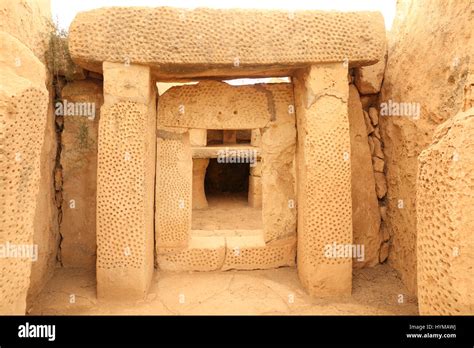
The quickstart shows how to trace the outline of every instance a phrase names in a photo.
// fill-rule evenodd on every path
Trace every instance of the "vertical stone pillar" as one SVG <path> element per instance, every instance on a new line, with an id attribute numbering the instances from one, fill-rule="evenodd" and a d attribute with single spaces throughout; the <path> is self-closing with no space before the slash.
<path id="1" fill-rule="evenodd" d="M 352 239 L 351 177 L 350 156 L 350 140 L 347 103 L 349 87 L 347 77 L 347 69 L 342 62 L 313 66 L 296 76 L 294 81 L 298 136 L 297 152 L 298 200 L 298 249 L 297 264 L 299 277 L 304 287 L 312 296 L 337 296 L 350 294 L 352 282 L 352 258 L 345 252 L 351 249 Z"/>
<path id="2" fill-rule="evenodd" d="M 101 117 L 99 123 L 97 196 L 97 294 L 100 299 L 139 299 L 145 297 L 152 277 L 154 264 L 153 254 L 154 229 L 153 231 L 156 134 L 156 87 L 151 77 L 149 67 L 103 62 L 104 86 L 104 104 L 101 109 Z"/>
<path id="3" fill-rule="evenodd" d="M 205 178 L 206 170 L 209 164 L 209 159 L 193 159 L 193 172 L 192 195 L 192 205 L 193 209 L 204 209 L 208 207 L 208 203 L 206 197 L 204 184 Z"/>
<path id="4" fill-rule="evenodd" d="M 261 177 L 262 215 L 265 243 L 269 243 L 273 241 L 291 236 L 296 236 L 296 215 L 295 178 L 294 167 L 297 135 L 296 131 L 295 108 L 293 85 L 281 83 L 265 86 L 266 90 L 271 93 L 271 98 L 275 101 L 274 106 L 275 113 L 273 119 L 260 131 L 256 132 L 256 143 L 260 145 L 262 161 L 255 167 L 250 169 L 251 175 Z"/>
<path id="5" fill-rule="evenodd" d="M 250 171 L 248 193 L 248 203 L 250 207 L 257 208 L 261 208 L 262 206 L 262 168 L 262 161 L 260 160 L 255 163 L 251 164 Z M 261 147 L 261 133 L 260 129 L 251 129 L 251 146 Z M 224 143 L 226 143 L 226 131 L 224 131 Z"/>
<path id="6" fill-rule="evenodd" d="M 204 184 L 205 176 L 207 167 L 209 163 L 209 159 L 193 159 L 193 171 L 192 194 L 192 209 L 204 209 L 208 207 L 208 203 L 206 198 Z M 207 146 L 207 129 L 189 129 L 189 138 L 191 146 Z"/>
<path id="7" fill-rule="evenodd" d="M 248 200 L 249 206 L 253 207 L 254 208 L 261 208 L 262 206 L 262 181 L 261 176 L 251 175 L 249 177 Z"/>
<path id="8" fill-rule="evenodd" d="M 189 238 L 189 233 L 191 229 L 193 168 L 192 152 L 190 144 L 190 138 L 188 130 L 184 128 L 175 128 L 158 126 L 157 143 L 156 179 L 155 240 L 157 254 L 163 253 L 163 249 L 174 248 L 184 248 L 188 246 Z"/>

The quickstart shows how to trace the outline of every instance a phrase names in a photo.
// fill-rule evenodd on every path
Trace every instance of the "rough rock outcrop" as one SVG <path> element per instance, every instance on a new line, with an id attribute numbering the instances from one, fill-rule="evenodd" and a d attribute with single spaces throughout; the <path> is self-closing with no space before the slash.
<path id="1" fill-rule="evenodd" d="M 469 62 L 474 56 L 472 4 L 468 1 L 444 0 L 435 1 L 423 0 L 404 0 L 398 2 L 397 14 L 389 40 L 388 51 L 388 58 L 381 95 L 381 103 L 413 103 L 420 108 L 418 118 L 416 112 L 406 116 L 381 116 L 380 121 L 386 159 L 386 173 L 388 186 L 387 201 L 387 219 L 384 228 L 393 236 L 389 259 L 389 263 L 399 272 L 410 292 L 416 293 L 416 199 L 417 157 L 430 144 L 432 135 L 436 126 L 453 116 L 460 110 L 463 104 L 463 94 Z"/>

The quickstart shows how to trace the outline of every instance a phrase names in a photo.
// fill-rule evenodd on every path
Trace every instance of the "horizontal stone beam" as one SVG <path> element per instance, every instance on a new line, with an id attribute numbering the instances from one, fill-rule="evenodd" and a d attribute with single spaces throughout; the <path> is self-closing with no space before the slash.
<path id="1" fill-rule="evenodd" d="M 252 146 L 239 145 L 229 146 L 217 146 L 213 146 L 201 147 L 192 147 L 192 154 L 193 158 L 199 159 L 206 158 L 220 158 L 225 159 L 233 158 L 236 160 L 246 160 L 250 159 L 255 161 L 260 158 L 261 154 L 260 148 Z"/>
<path id="2" fill-rule="evenodd" d="M 274 101 L 271 92 L 261 85 L 233 86 L 223 82 L 211 81 L 203 81 L 195 85 L 175 86 L 162 95 L 158 107 L 158 124 L 161 126 L 200 129 L 218 129 L 231 130 L 264 128 L 275 116 Z"/>
<path id="3" fill-rule="evenodd" d="M 311 64 L 348 61 L 351 66 L 372 65 L 382 57 L 385 40 L 385 29 L 382 15 L 377 12 L 345 12 L 262 10 L 235 10 L 198 8 L 189 10 L 166 7 L 149 8 L 135 7 L 111 7 L 82 12 L 77 15 L 70 27 L 69 47 L 72 58 L 76 63 L 89 70 L 101 72 L 103 61 L 148 65 L 156 76 L 171 77 L 261 75 L 270 70 L 280 74 L 288 73 L 288 69 L 297 68 Z"/>

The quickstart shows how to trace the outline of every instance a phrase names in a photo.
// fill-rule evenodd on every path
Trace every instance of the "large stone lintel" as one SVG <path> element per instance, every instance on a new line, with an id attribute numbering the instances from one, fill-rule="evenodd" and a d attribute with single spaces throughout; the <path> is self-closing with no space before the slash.
<path id="1" fill-rule="evenodd" d="M 382 14 L 375 12 L 345 12 L 261 10 L 213 9 L 200 8 L 189 10 L 167 7 L 150 8 L 136 7 L 112 7 L 78 13 L 70 28 L 69 45 L 72 58 L 76 63 L 89 70 L 101 72 L 103 61 L 149 65 L 155 74 L 162 79 L 176 77 L 217 76 L 253 76 L 265 74 L 265 71 L 272 71 L 273 77 L 277 74 L 287 74 L 291 70 L 312 64 L 347 60 L 353 66 L 371 65 L 377 62 L 383 54 L 385 31 Z"/>

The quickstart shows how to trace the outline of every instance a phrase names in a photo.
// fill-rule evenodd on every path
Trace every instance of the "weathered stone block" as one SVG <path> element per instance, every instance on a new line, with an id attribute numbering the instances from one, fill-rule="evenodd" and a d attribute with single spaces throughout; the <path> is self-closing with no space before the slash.
<path id="1" fill-rule="evenodd" d="M 386 63 L 386 56 L 385 47 L 384 53 L 381 57 L 379 61 L 375 64 L 368 66 L 359 67 L 355 69 L 355 84 L 361 94 L 374 94 L 380 92 L 384 75 Z"/>
<path id="2" fill-rule="evenodd" d="M 21 315 L 25 314 L 27 294 L 33 261 L 37 261 L 39 251 L 34 242 L 36 210 L 38 205 L 37 195 L 40 191 L 41 163 L 41 154 L 44 142 L 49 99 L 45 84 L 45 67 L 25 45 L 9 34 L 1 32 L 0 37 L 1 46 L 0 53 L 0 110 L 0 136 L 1 140 L 0 167 L 3 182 L 0 188 L 0 209 L 3 219 L 0 230 L 0 242 L 3 254 L 0 260 L 0 313 Z M 30 255 L 9 255 L 9 246 L 20 246 L 30 251 Z M 21 60 L 21 66 L 17 66 L 15 57 Z M 6 46 L 12 50 L 6 51 Z"/>
<path id="3" fill-rule="evenodd" d="M 182 9 L 166 7 L 150 8 L 127 8 L 113 7 L 78 13 L 70 27 L 70 50 L 73 60 L 88 70 L 100 72 L 102 61 L 122 63 L 129 60 L 132 64 L 149 65 L 160 78 L 195 76 L 231 76 L 259 74 L 286 69 L 313 64 L 347 60 L 354 66 L 376 63 L 382 57 L 385 43 L 385 30 L 382 14 L 374 12 L 296 11 L 291 15 L 286 11 L 234 10 L 200 8 L 188 11 Z M 218 28 L 218 30 L 205 30 L 201 28 Z M 177 34 L 182 39 L 176 40 Z M 301 47 L 304 39 L 304 49 Z"/>
<path id="4" fill-rule="evenodd" d="M 249 179 L 248 198 L 248 202 L 251 207 L 257 208 L 261 208 L 262 206 L 262 177 L 250 176 Z"/>
<path id="5" fill-rule="evenodd" d="M 474 262 L 474 177 L 466 173 L 474 173 L 474 163 L 472 155 L 474 150 L 474 107 L 458 114 L 438 127 L 434 134 L 432 144 L 422 152 L 419 158 L 419 168 L 417 194 L 417 246 L 418 297 L 420 314 L 427 315 L 471 315 L 474 311 L 474 299 L 472 273 Z"/>
<path id="6" fill-rule="evenodd" d="M 349 255 L 337 256 L 325 252 L 332 244 L 341 245 L 351 245 L 353 241 L 352 230 L 351 175 L 350 153 L 351 149 L 347 103 L 349 88 L 347 82 L 347 67 L 342 62 L 320 66 L 313 66 L 295 78 L 295 98 L 298 132 L 298 232 L 298 274 L 303 285 L 312 296 L 330 296 L 347 295 L 351 293 L 352 279 L 352 260 Z"/>
<path id="7" fill-rule="evenodd" d="M 113 64 L 104 64 L 104 104 L 101 110 L 99 134 L 97 192 L 97 294 L 100 299 L 140 299 L 145 297 L 152 277 L 154 261 L 153 253 L 154 193 L 156 137 L 155 88 L 151 89 L 151 76 L 147 67 L 130 67 L 125 70 Z M 135 79 L 144 82 L 130 89 L 127 84 Z M 131 91 L 130 100 L 127 99 L 126 89 Z"/>
<path id="8" fill-rule="evenodd" d="M 156 248 L 182 248 L 187 246 L 191 227 L 192 200 L 193 164 L 191 149 L 189 141 L 189 133 L 182 134 L 158 129 L 156 171 L 156 192 L 155 199 L 156 209 L 155 220 Z"/>
<path id="9" fill-rule="evenodd" d="M 189 133 L 190 143 L 191 146 L 206 146 L 207 144 L 207 129 L 189 129 Z"/>
<path id="10" fill-rule="evenodd" d="M 224 82 L 212 81 L 203 81 L 196 85 L 186 85 L 174 87 L 165 92 L 161 97 L 158 106 L 158 123 L 162 126 L 181 127 L 199 129 L 218 129 L 231 130 L 261 128 L 265 127 L 274 115 L 274 110 L 268 108 L 269 102 L 269 96 L 266 90 L 257 85 L 235 86 L 228 85 Z"/>
<path id="11" fill-rule="evenodd" d="M 360 103 L 359 94 L 355 86 L 350 85 L 348 111 L 349 109 L 349 119 L 351 142 L 351 169 L 352 209 L 353 238 L 354 244 L 364 245 L 364 261 L 353 261 L 353 267 L 358 268 L 377 265 L 379 261 L 378 257 L 381 240 L 380 227 L 380 216 L 377 196 L 375 190 L 375 180 L 372 167 L 372 161 L 361 102 Z"/>

